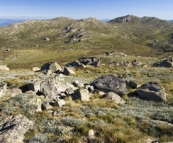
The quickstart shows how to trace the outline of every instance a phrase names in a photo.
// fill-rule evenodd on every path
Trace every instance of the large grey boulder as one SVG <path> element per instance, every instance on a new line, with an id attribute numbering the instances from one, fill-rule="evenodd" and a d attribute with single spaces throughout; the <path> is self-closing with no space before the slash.
<path id="1" fill-rule="evenodd" d="M 23 141 L 25 133 L 27 133 L 29 129 L 32 129 L 34 125 L 34 123 L 35 122 L 31 121 L 24 116 L 20 114 L 19 115 L 11 116 L 7 118 L 0 123 L 0 142 L 3 143 L 23 143 Z"/>
<path id="2" fill-rule="evenodd" d="M 159 66 L 160 67 L 173 67 L 173 62 L 172 61 L 167 59 L 168 60 L 164 60 L 159 62 L 154 63 L 153 66 L 155 67 Z"/>
<path id="3" fill-rule="evenodd" d="M 47 74 L 48 75 L 50 75 L 54 73 L 58 73 L 62 71 L 62 69 L 60 65 L 56 62 L 49 62 L 45 64 L 41 67 L 41 71 Z"/>
<path id="4" fill-rule="evenodd" d="M 113 92 L 109 92 L 104 96 L 118 104 L 125 104 L 126 103 L 125 100 L 115 93 Z"/>
<path id="5" fill-rule="evenodd" d="M 119 77 L 116 77 L 112 75 L 104 75 L 106 76 L 102 76 L 92 82 L 91 84 L 97 89 L 104 92 L 111 92 L 111 91 L 115 93 L 116 93 L 121 96 L 122 95 L 127 93 L 128 91 L 127 89 L 125 80 Z"/>
<path id="6" fill-rule="evenodd" d="M 58 75 L 54 77 L 51 77 L 47 79 L 42 82 L 41 81 L 40 88 L 40 92 L 47 97 L 47 96 L 52 97 L 54 97 L 59 96 L 59 94 L 64 93 L 65 93 L 65 91 L 69 88 L 71 88 L 75 90 L 76 89 L 72 84 L 67 82 L 62 79 L 62 75 Z"/>
<path id="7" fill-rule="evenodd" d="M 3 82 L 0 82 L 0 97 L 3 97 L 4 96 L 6 91 L 7 91 L 7 83 Z"/>
<path id="8" fill-rule="evenodd" d="M 137 89 L 136 93 L 138 94 L 139 98 L 147 100 L 160 101 L 166 101 L 166 94 L 164 88 L 156 82 L 150 82 L 146 84 L 143 84 L 142 86 Z"/>

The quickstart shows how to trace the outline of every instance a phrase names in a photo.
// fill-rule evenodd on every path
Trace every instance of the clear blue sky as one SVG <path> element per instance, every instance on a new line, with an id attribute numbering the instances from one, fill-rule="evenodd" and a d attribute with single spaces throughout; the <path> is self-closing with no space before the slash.
<path id="1" fill-rule="evenodd" d="M 140 17 L 147 16 L 152 16 L 167 20 L 173 19 L 173 0 L 1 0 L 0 3 L 0 18 L 53 18 L 62 16 L 77 19 L 90 17 L 94 17 L 100 19 L 112 19 L 117 17 L 126 15 L 130 14 L 135 15 Z"/>

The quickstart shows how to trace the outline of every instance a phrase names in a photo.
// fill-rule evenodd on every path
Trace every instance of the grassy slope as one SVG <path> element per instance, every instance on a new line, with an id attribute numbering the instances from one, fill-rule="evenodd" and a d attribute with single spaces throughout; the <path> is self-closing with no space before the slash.
<path id="1" fill-rule="evenodd" d="M 44 61 L 56 60 L 59 62 L 68 62 L 83 55 L 93 55 L 93 56 L 102 54 L 107 51 L 119 51 L 134 55 L 153 56 L 157 51 L 151 48 L 147 45 L 151 45 L 156 38 L 159 42 L 157 45 L 168 44 L 169 36 L 171 34 L 172 24 L 158 19 L 146 19 L 145 22 L 137 21 L 133 21 L 128 23 L 118 24 L 104 23 L 96 19 L 92 18 L 81 20 L 75 20 L 68 18 L 61 17 L 56 19 L 43 21 L 40 20 L 36 21 L 25 21 L 24 23 L 16 24 L 6 27 L 0 27 L 1 34 L 0 35 L 1 59 L 7 59 L 3 62 L 11 67 L 17 67 L 24 62 L 23 67 L 27 67 L 29 68 L 34 65 L 40 65 Z M 77 40 L 66 43 L 70 38 L 73 34 L 82 34 L 82 38 L 78 38 Z M 30 53 L 35 53 L 27 56 L 23 55 L 23 50 L 27 50 L 29 54 Z M 16 56 L 16 52 L 22 56 L 18 56 L 16 61 L 11 58 Z M 8 48 L 12 51 L 9 53 L 4 53 L 3 51 Z M 51 40 L 49 41 L 45 41 L 44 38 L 47 37 Z M 65 27 L 73 27 L 68 31 Z M 43 52 L 36 52 L 36 50 L 43 50 Z M 45 56 L 47 52 L 51 56 Z M 81 39 L 81 43 L 77 41 Z M 30 66 L 26 66 L 28 62 Z M 66 53 L 69 49 L 70 52 Z"/>

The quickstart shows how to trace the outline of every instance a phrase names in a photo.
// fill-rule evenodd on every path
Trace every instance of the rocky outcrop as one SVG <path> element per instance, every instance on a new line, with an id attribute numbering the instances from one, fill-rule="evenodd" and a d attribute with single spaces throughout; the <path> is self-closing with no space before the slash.
<path id="1" fill-rule="evenodd" d="M 4 96 L 5 93 L 7 89 L 7 83 L 3 82 L 0 82 L 0 97 Z"/>
<path id="2" fill-rule="evenodd" d="M 62 69 L 60 65 L 56 62 L 49 62 L 45 64 L 41 67 L 41 71 L 47 74 L 48 75 L 50 75 L 54 73 L 58 73 L 62 71 Z"/>
<path id="3" fill-rule="evenodd" d="M 173 67 L 173 62 L 170 60 L 167 59 L 159 62 L 154 63 L 153 66 L 155 67 L 159 66 L 160 67 Z"/>
<path id="4" fill-rule="evenodd" d="M 106 76 L 102 76 L 95 80 L 91 83 L 93 86 L 99 90 L 103 91 L 104 92 L 111 92 L 111 91 L 115 93 L 116 93 L 121 96 L 122 95 L 127 93 L 128 91 L 127 89 L 125 80 L 119 77 L 116 77 L 112 75 L 104 75 Z"/>
<path id="5" fill-rule="evenodd" d="M 0 142 L 3 143 L 23 143 L 24 135 L 24 134 L 29 131 L 28 130 L 33 128 L 34 124 L 34 123 L 35 122 L 31 121 L 24 116 L 20 114 L 19 115 L 11 116 L 7 118 L 0 123 Z"/>
<path id="6" fill-rule="evenodd" d="M 107 97 L 109 99 L 114 101 L 115 103 L 120 104 L 125 104 L 126 103 L 125 100 L 115 93 L 113 92 L 109 92 L 104 96 Z"/>
<path id="7" fill-rule="evenodd" d="M 166 94 L 164 88 L 156 82 L 150 82 L 146 84 L 144 84 L 140 87 L 137 89 L 136 93 L 138 94 L 139 98 L 146 100 L 161 101 L 166 101 Z"/>

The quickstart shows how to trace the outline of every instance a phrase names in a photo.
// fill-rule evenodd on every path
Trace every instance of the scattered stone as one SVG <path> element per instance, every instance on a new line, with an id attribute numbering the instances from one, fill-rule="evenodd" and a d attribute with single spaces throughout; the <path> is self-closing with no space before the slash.
<path id="1" fill-rule="evenodd" d="M 9 71 L 10 69 L 6 66 L 8 65 L 0 65 L 0 70 L 5 70 Z"/>
<path id="2" fill-rule="evenodd" d="M 126 103 L 125 100 L 115 93 L 113 92 L 109 92 L 104 96 L 107 97 L 109 99 L 114 101 L 118 104 L 125 104 Z"/>
<path id="3" fill-rule="evenodd" d="M 6 91 L 7 91 L 7 83 L 3 82 L 0 82 L 0 98 L 4 96 Z"/>
<path id="4" fill-rule="evenodd" d="M 79 57 L 79 62 L 82 64 L 87 65 L 91 65 L 96 66 L 96 67 L 100 65 L 100 59 L 99 59 L 95 57 L 81 57 L 80 59 Z"/>
<path id="5" fill-rule="evenodd" d="M 103 91 L 104 92 L 111 92 L 111 91 L 116 93 L 121 96 L 122 95 L 127 93 L 128 91 L 127 89 L 125 80 L 119 77 L 116 77 L 112 75 L 104 75 L 106 76 L 102 76 L 92 82 L 91 85 L 92 85 L 99 90 Z"/>
<path id="6" fill-rule="evenodd" d="M 88 90 L 86 89 L 81 88 L 81 89 L 76 90 L 76 91 L 72 96 L 72 97 L 75 101 L 75 99 L 80 99 L 82 101 L 90 101 L 90 94 Z"/>
<path id="7" fill-rule="evenodd" d="M 20 114 L 19 115 L 11 116 L 7 118 L 0 123 L 0 142 L 3 143 L 23 143 L 24 136 L 28 131 L 29 129 L 33 129 L 34 123 L 35 122 L 31 121 L 24 116 Z"/>
<path id="8" fill-rule="evenodd" d="M 166 101 L 166 96 L 165 89 L 160 85 L 156 82 L 150 82 L 146 84 L 144 84 L 140 87 L 137 89 L 136 93 L 138 94 L 139 98 L 146 100 L 161 101 Z"/>
<path id="9" fill-rule="evenodd" d="M 70 74 L 75 75 L 76 74 L 72 68 L 68 67 L 64 67 L 63 74 L 66 75 L 72 75 Z"/>
<path id="10" fill-rule="evenodd" d="M 32 71 L 37 72 L 41 70 L 42 69 L 38 67 L 34 67 L 33 66 Z"/>

